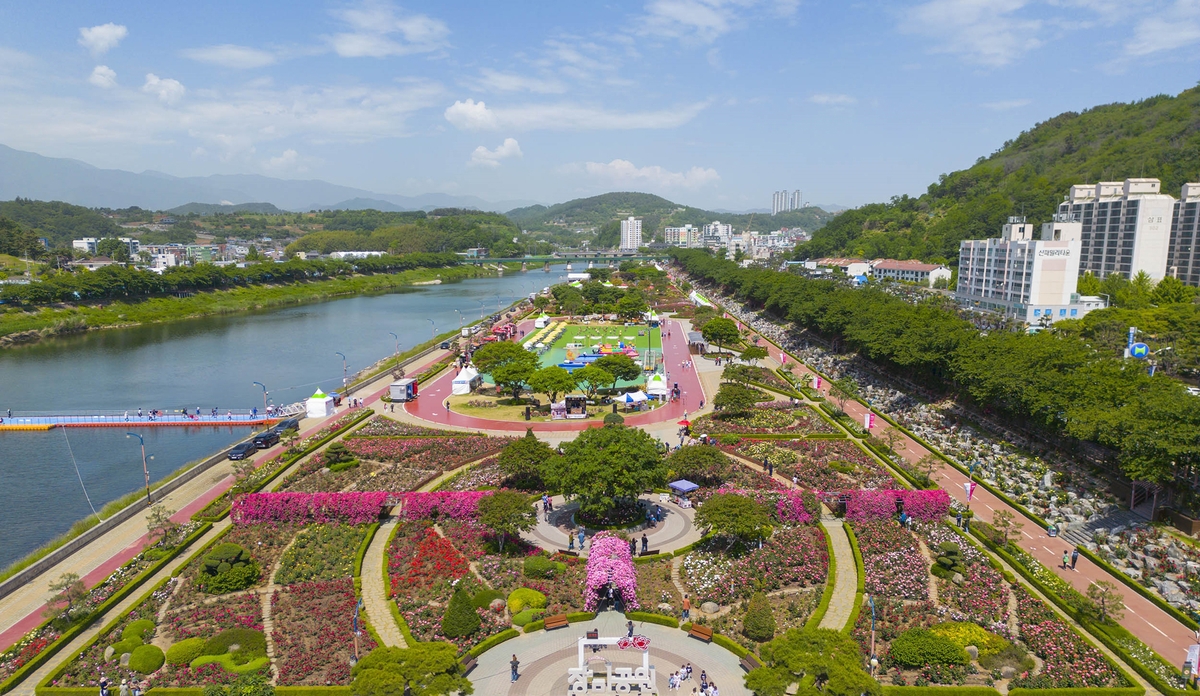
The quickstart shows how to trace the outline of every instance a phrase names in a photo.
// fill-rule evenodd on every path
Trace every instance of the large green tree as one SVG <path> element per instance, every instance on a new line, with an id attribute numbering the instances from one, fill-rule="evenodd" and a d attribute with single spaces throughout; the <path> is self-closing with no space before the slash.
<path id="1" fill-rule="evenodd" d="M 711 343 L 716 343 L 718 347 L 718 352 L 723 351 L 723 345 L 735 342 L 740 336 L 736 323 L 730 319 L 722 317 L 717 317 L 707 322 L 704 326 L 701 332 L 705 340 Z"/>
<path id="2" fill-rule="evenodd" d="M 619 316 L 627 320 L 633 321 L 640 318 L 649 310 L 649 306 L 645 299 L 640 292 L 632 291 L 625 294 L 617 303 L 616 309 Z"/>
<path id="3" fill-rule="evenodd" d="M 713 400 L 714 407 L 724 412 L 732 414 L 747 412 L 756 406 L 760 398 L 765 397 L 764 393 L 756 389 L 733 383 L 727 382 L 722 384 Z"/>
<path id="4" fill-rule="evenodd" d="M 474 694 L 472 683 L 462 674 L 462 666 L 458 658 L 458 647 L 446 642 L 415 643 L 409 648 L 378 647 L 360 660 L 351 670 L 353 678 L 350 691 L 353 696 L 396 696 L 402 693 L 407 683 L 414 696 L 448 696 L 455 693 Z"/>
<path id="5" fill-rule="evenodd" d="M 481 372 L 490 375 L 497 386 L 510 393 L 516 398 L 520 395 L 520 390 L 538 368 L 539 361 L 536 355 L 515 343 L 503 340 L 487 344 L 475 351 L 472 360 L 477 369 Z"/>
<path id="6" fill-rule="evenodd" d="M 479 521 L 485 527 L 499 534 L 499 548 L 502 553 L 506 537 L 515 536 L 533 529 L 537 523 L 536 513 L 527 495 L 519 492 L 501 490 L 480 499 L 478 505 Z"/>
<path id="7" fill-rule="evenodd" d="M 603 370 L 612 376 L 611 386 L 615 389 L 617 380 L 623 380 L 629 382 L 636 380 L 641 374 L 641 367 L 631 358 L 624 354 L 614 354 L 601 357 L 590 365 Z"/>
<path id="8" fill-rule="evenodd" d="M 550 403 L 558 402 L 558 395 L 572 391 L 577 386 L 576 377 L 570 372 L 564 368 L 555 365 L 542 368 L 533 373 L 527 380 L 529 387 L 533 392 L 545 394 Z"/>
<path id="9" fill-rule="evenodd" d="M 497 459 L 497 465 L 514 486 L 527 490 L 539 488 L 550 478 L 549 473 L 553 468 L 552 464 L 558 455 L 547 443 L 537 438 L 531 429 L 527 429 L 526 435 L 512 442 L 501 451 Z"/>
<path id="10" fill-rule="evenodd" d="M 732 477 L 734 464 L 727 455 L 718 448 L 711 445 L 691 445 L 674 450 L 666 459 L 669 475 L 673 479 L 684 479 L 703 486 L 718 487 Z"/>
<path id="11" fill-rule="evenodd" d="M 613 375 L 609 373 L 601 368 L 592 364 L 575 370 L 572 374 L 581 388 L 583 388 L 589 398 L 594 398 L 599 388 L 606 385 L 612 384 L 614 380 Z"/>
<path id="12" fill-rule="evenodd" d="M 643 430 L 614 425 L 585 430 L 574 440 L 563 446 L 564 454 L 560 461 L 555 479 L 565 496 L 579 501 L 581 511 L 590 516 L 600 517 L 619 507 L 631 507 L 639 494 L 645 490 L 665 484 L 666 467 L 657 447 L 657 441 Z"/>
<path id="13" fill-rule="evenodd" d="M 697 511 L 695 518 L 698 527 L 710 529 L 715 534 L 729 537 L 744 543 L 754 542 L 769 535 L 770 518 L 763 506 L 746 496 L 730 493 L 722 493 L 711 496 Z"/>

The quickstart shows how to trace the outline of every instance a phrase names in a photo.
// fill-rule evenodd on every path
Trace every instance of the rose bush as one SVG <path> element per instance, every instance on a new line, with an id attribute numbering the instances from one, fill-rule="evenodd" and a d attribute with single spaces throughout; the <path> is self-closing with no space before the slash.
<path id="1" fill-rule="evenodd" d="M 598 600 L 598 590 L 611 582 L 620 591 L 627 611 L 640 608 L 637 596 L 637 578 L 628 542 L 607 531 L 603 531 L 590 538 L 586 567 L 585 608 L 589 611 L 595 610 Z"/>
<path id="2" fill-rule="evenodd" d="M 274 628 L 272 635 L 280 685 L 296 686 L 303 685 L 342 685 L 350 683 L 350 661 L 354 654 L 355 638 L 349 618 L 353 615 L 357 601 L 352 577 L 318 582 L 303 582 L 274 592 L 271 599 Z M 364 656 L 377 646 L 368 631 L 361 630 L 358 640 L 359 654 Z"/>
<path id="3" fill-rule="evenodd" d="M 851 523 L 863 558 L 865 589 L 869 594 L 913 600 L 928 600 L 928 564 L 920 552 L 916 540 L 910 532 L 891 521 L 864 520 Z"/>
<path id="4" fill-rule="evenodd" d="M 481 498 L 491 495 L 494 491 L 457 491 L 453 492 L 408 492 L 400 495 L 401 505 L 400 517 L 410 520 L 430 519 L 436 516 L 454 519 L 474 519 L 478 514 L 478 503 Z"/>
<path id="5" fill-rule="evenodd" d="M 382 492 L 351 492 L 347 493 L 259 493 L 242 495 L 235 499 L 231 512 L 231 521 L 236 525 L 250 525 L 274 523 L 340 522 L 353 525 L 376 521 L 389 494 Z"/>

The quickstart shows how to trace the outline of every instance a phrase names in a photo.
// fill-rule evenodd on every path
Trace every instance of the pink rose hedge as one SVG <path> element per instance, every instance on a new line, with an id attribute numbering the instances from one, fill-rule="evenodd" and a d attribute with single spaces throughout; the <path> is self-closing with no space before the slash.
<path id="1" fill-rule="evenodd" d="M 789 525 L 803 525 L 812 523 L 819 515 L 819 504 L 816 497 L 808 492 L 800 490 L 775 490 L 743 489 L 727 485 L 716 490 L 718 494 L 735 494 L 750 498 L 773 513 L 778 522 Z"/>
<path id="2" fill-rule="evenodd" d="M 591 538 L 586 567 L 586 611 L 595 611 L 598 599 L 598 590 L 610 582 L 620 590 L 623 602 L 628 610 L 638 609 L 636 572 L 628 543 L 610 532 L 602 531 Z"/>
<path id="3" fill-rule="evenodd" d="M 444 492 L 412 492 L 400 494 L 401 506 L 400 518 L 408 520 L 430 519 L 434 517 L 456 519 L 474 519 L 478 514 L 478 505 L 481 498 L 491 495 L 495 491 L 446 491 Z"/>
<path id="4" fill-rule="evenodd" d="M 351 525 L 367 523 L 377 520 L 389 494 L 384 492 L 285 493 L 249 493 L 238 497 L 232 503 L 231 518 L 234 525 L 244 525 L 278 523 L 316 523 L 339 522 Z"/>
<path id="5" fill-rule="evenodd" d="M 950 497 L 944 489 L 929 490 L 856 490 L 843 493 L 830 493 L 825 495 L 832 497 L 848 494 L 845 518 L 851 521 L 876 520 L 890 519 L 896 517 L 896 500 L 903 500 L 903 510 L 916 520 L 934 522 L 942 519 L 949 513 Z"/>

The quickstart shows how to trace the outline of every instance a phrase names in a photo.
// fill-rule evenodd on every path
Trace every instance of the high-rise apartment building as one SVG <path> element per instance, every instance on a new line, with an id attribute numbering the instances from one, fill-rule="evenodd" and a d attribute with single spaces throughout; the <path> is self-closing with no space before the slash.
<path id="1" fill-rule="evenodd" d="M 620 243 L 619 250 L 625 251 L 636 250 L 642 246 L 642 219 L 631 216 L 621 222 Z"/>
<path id="2" fill-rule="evenodd" d="M 975 308 L 998 311 L 1015 316 L 1028 323 L 1081 317 L 1091 310 L 1103 307 L 1105 303 L 1098 297 L 1078 296 L 1077 291 L 1081 254 L 1082 223 L 1066 213 L 1055 216 L 1055 220 L 1042 226 L 1041 239 L 1034 239 L 1034 227 L 1022 217 L 1011 217 L 1003 227 L 1001 237 L 982 240 L 965 240 L 961 241 L 956 297 L 961 303 Z"/>
<path id="3" fill-rule="evenodd" d="M 1059 217 L 1079 222 L 1081 226 L 1079 266 L 1080 272 L 1089 271 L 1101 279 L 1115 273 L 1130 279 L 1143 270 L 1154 280 L 1161 280 L 1167 272 L 1168 251 L 1176 202 L 1172 196 L 1161 193 L 1159 179 L 1137 178 L 1123 181 L 1071 186 L 1071 192 L 1058 208 Z"/>
<path id="4" fill-rule="evenodd" d="M 1200 285 L 1200 226 L 1198 212 L 1200 205 L 1200 183 L 1189 183 L 1182 186 L 1180 200 L 1174 203 L 1169 243 L 1166 274 L 1174 276 L 1183 282 L 1195 286 Z"/>
<path id="5" fill-rule="evenodd" d="M 669 245 L 690 248 L 700 246 L 701 231 L 689 223 L 680 227 L 664 227 L 664 242 Z"/>
<path id="6" fill-rule="evenodd" d="M 803 200 L 802 191 L 798 190 L 790 193 L 788 190 L 774 191 L 772 203 L 772 215 L 793 210 L 798 210 L 804 207 Z"/>

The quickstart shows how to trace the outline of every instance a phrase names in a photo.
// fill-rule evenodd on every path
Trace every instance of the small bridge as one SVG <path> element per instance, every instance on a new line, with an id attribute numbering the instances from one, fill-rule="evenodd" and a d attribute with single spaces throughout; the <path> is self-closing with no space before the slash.
<path id="1" fill-rule="evenodd" d="M 197 415 L 193 410 L 184 415 L 182 409 L 142 411 L 140 416 L 136 411 L 53 412 L 0 412 L 0 432 L 27 431 L 45 431 L 58 427 L 94 428 L 99 427 L 123 427 L 134 428 L 157 427 L 220 427 L 224 426 L 255 427 L 272 424 L 292 414 L 293 410 L 289 407 L 275 412 L 270 416 L 264 413 L 244 409 L 220 411 L 214 416 L 210 411 Z"/>

